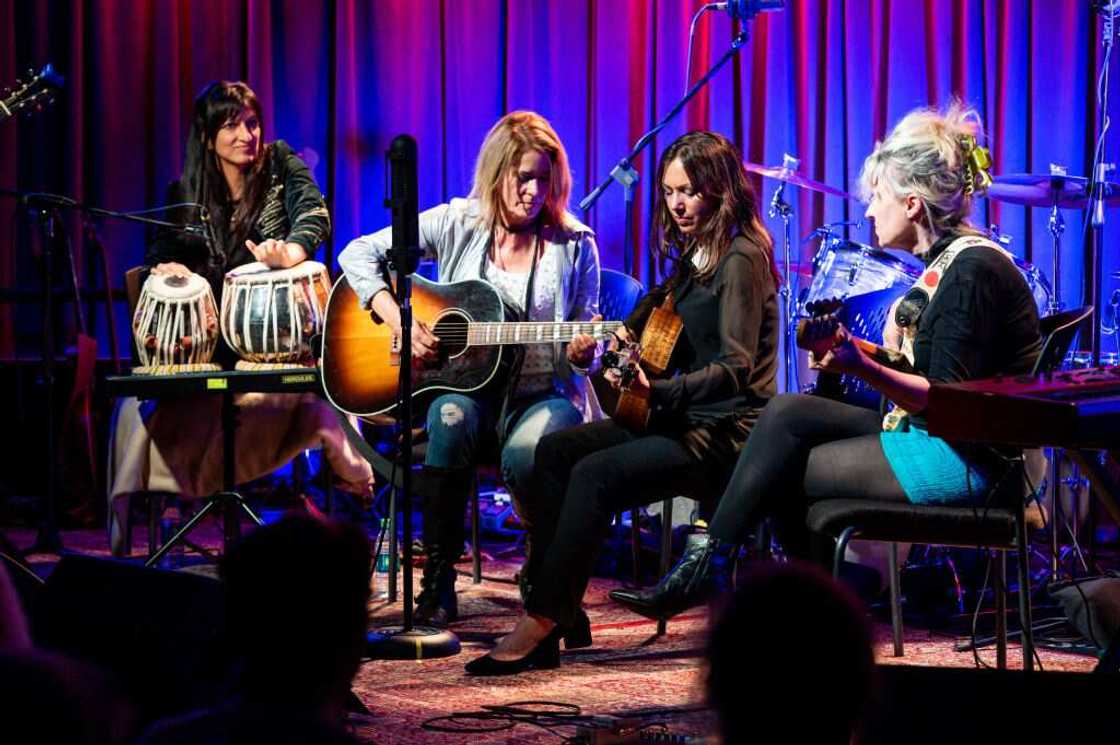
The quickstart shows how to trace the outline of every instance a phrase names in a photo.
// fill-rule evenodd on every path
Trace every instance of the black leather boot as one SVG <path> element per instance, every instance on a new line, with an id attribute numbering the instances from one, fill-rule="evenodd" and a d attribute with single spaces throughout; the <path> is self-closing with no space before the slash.
<path id="1" fill-rule="evenodd" d="M 423 537 L 425 560 L 420 591 L 416 598 L 414 621 L 418 624 L 443 627 L 458 620 L 458 609 L 455 583 L 457 576 L 455 565 L 462 552 L 465 538 L 464 511 L 474 485 L 474 468 L 449 469 L 426 467 L 424 474 L 425 491 L 423 495 Z"/>
<path id="2" fill-rule="evenodd" d="M 609 593 L 612 599 L 636 613 L 655 620 L 666 620 L 686 610 L 703 604 L 715 596 L 730 590 L 734 561 L 739 547 L 705 535 L 691 536 L 681 560 L 653 587 L 637 590 L 614 590 Z"/>

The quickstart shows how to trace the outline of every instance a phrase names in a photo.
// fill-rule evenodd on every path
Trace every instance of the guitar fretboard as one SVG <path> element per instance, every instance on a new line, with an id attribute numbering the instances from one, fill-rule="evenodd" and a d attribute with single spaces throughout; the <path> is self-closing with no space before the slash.
<path id="1" fill-rule="evenodd" d="M 568 342 L 577 335 L 585 334 L 601 340 L 623 325 L 618 321 L 581 322 L 472 322 L 467 327 L 467 343 L 471 345 L 500 345 Z"/>

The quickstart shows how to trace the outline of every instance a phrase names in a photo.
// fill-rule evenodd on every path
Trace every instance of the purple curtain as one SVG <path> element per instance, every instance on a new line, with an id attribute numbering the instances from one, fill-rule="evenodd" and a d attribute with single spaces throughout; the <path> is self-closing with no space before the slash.
<path id="1" fill-rule="evenodd" d="M 568 149 L 575 177 L 573 206 L 684 92 L 689 21 L 701 0 L 387 0 L 310 3 L 303 0 L 74 0 L 0 1 L 0 83 L 10 84 L 21 71 L 51 61 L 68 77 L 67 89 L 52 110 L 0 125 L 0 183 L 2 187 L 62 192 L 91 204 L 124 210 L 156 205 L 180 168 L 192 96 L 213 78 L 246 79 L 264 101 L 266 139 L 283 138 L 308 155 L 332 209 L 335 235 L 321 258 L 329 263 L 351 237 L 386 225 L 383 153 L 393 136 L 407 131 L 420 142 L 422 207 L 468 192 L 475 153 L 487 129 L 502 112 L 533 108 L 552 120 Z M 872 145 L 908 110 L 961 96 L 984 114 L 998 173 L 1046 171 L 1052 162 L 1084 175 L 1090 168 L 1096 130 L 1094 94 L 1101 30 L 1087 3 L 1034 0 L 791 0 L 783 12 L 762 15 L 751 24 L 749 42 L 640 158 L 633 244 L 623 247 L 623 194 L 615 184 L 586 218 L 598 233 L 605 267 L 628 265 L 647 284 L 653 275 L 645 250 L 656 154 L 676 136 L 692 128 L 714 128 L 735 139 L 750 161 L 774 165 L 786 152 L 799 157 L 808 176 L 850 190 Z M 18 290 L 37 286 L 33 233 L 9 199 L 0 198 L 0 286 Z M 996 223 L 1014 238 L 1013 251 L 1050 273 L 1051 250 L 1045 210 L 984 202 L 977 220 Z M 793 261 L 804 274 L 817 246 L 800 239 L 822 223 L 859 218 L 861 205 L 803 191 L 794 195 Z M 1069 210 L 1062 254 L 1062 299 L 1067 307 L 1082 304 L 1089 277 L 1081 212 Z M 40 320 L 33 306 L 0 304 L 0 356 L 35 350 Z M 692 56 L 693 81 L 728 49 L 733 27 L 726 15 L 711 13 L 699 23 Z M 134 226 L 105 222 L 100 229 L 115 279 L 142 259 L 145 233 Z M 1107 275 L 1120 268 L 1111 211 L 1105 253 L 1105 291 L 1116 286 Z M 81 241 L 75 241 L 79 269 L 88 287 L 99 286 Z M 94 313 L 97 332 L 107 353 L 103 313 Z M 1113 134 L 1104 160 L 1116 163 L 1119 144 Z M 126 319 L 119 319 L 121 352 L 127 356 Z M 850 234 L 853 240 L 872 242 L 866 225 Z M 775 184 L 759 181 L 764 202 Z M 777 238 L 780 222 L 768 222 Z"/>

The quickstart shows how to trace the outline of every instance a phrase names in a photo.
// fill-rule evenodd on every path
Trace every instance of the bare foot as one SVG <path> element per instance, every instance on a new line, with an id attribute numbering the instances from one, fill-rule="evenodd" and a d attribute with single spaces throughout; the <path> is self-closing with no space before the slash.
<path id="1" fill-rule="evenodd" d="M 549 619 L 537 616 L 524 615 L 520 617 L 516 626 L 509 634 L 501 638 L 489 655 L 494 659 L 500 661 L 509 661 L 522 658 L 529 654 L 556 626 L 555 622 Z"/>

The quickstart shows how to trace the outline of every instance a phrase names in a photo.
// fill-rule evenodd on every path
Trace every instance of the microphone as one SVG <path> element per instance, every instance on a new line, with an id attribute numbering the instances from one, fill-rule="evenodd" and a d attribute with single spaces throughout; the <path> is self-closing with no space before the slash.
<path id="1" fill-rule="evenodd" d="M 1099 162 L 1096 183 L 1089 184 L 1093 187 L 1092 200 L 1092 212 L 1091 223 L 1094 228 L 1098 228 L 1104 225 L 1105 220 L 1104 211 L 1104 195 L 1106 184 L 1107 171 L 1111 169 L 1109 164 Z"/>
<path id="2" fill-rule="evenodd" d="M 413 274 L 419 265 L 419 235 L 418 218 L 419 206 L 417 182 L 417 143 L 411 136 L 403 134 L 394 138 L 387 153 L 390 176 L 390 198 L 385 200 L 385 205 L 391 209 L 391 230 L 394 267 L 398 272 Z"/>
<path id="3" fill-rule="evenodd" d="M 761 12 L 784 10 L 785 0 L 730 0 L 732 1 L 711 3 L 709 7 L 715 10 L 723 10 L 727 11 L 731 19 L 745 22 L 749 21 L 756 15 Z"/>

